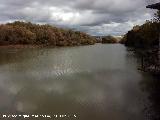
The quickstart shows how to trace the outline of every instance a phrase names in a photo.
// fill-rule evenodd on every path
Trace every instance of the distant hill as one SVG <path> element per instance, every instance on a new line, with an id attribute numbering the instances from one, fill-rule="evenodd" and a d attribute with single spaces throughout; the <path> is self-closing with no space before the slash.
<path id="1" fill-rule="evenodd" d="M 96 39 L 98 44 L 99 43 L 104 43 L 102 44 L 109 43 L 119 43 L 123 37 L 121 36 L 114 36 L 108 35 L 110 36 L 94 36 Z"/>

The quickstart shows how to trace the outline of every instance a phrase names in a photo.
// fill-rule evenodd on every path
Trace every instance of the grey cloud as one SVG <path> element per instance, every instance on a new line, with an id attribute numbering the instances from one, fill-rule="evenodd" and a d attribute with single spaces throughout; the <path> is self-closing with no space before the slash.
<path id="1" fill-rule="evenodd" d="M 3 23 L 9 21 L 20 20 L 24 20 L 33 22 L 38 23 L 47 23 L 56 25 L 61 26 L 65 26 L 71 28 L 75 28 L 79 30 L 84 31 L 90 34 L 122 34 L 132 27 L 133 26 L 126 24 L 129 22 L 136 24 L 136 21 L 141 21 L 145 22 L 145 19 L 149 19 L 150 17 L 150 11 L 145 8 L 147 4 L 146 0 L 1 0 L 0 3 L 0 22 Z M 114 26 L 115 22 L 116 23 L 120 25 L 115 27 Z M 148 15 L 147 17 L 145 16 Z M 109 26 L 104 26 L 107 25 Z M 119 29 L 122 28 L 124 29 Z"/>

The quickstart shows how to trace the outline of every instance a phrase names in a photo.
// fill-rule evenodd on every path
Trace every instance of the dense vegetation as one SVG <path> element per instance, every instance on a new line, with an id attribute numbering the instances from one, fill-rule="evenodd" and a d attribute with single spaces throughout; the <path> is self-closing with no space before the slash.
<path id="1" fill-rule="evenodd" d="M 129 31 L 125 37 L 126 41 L 124 42 L 126 46 L 138 47 L 139 48 L 147 47 L 151 46 L 158 45 L 159 33 L 160 24 L 156 22 L 148 21 L 146 23 L 141 26 L 136 26 L 130 31 Z"/>
<path id="2" fill-rule="evenodd" d="M 126 34 L 121 42 L 122 43 L 123 43 L 127 46 L 128 46 L 132 47 L 136 54 L 137 55 L 139 56 L 141 63 L 141 67 L 140 69 L 146 72 L 149 72 L 155 75 L 156 75 L 160 76 L 160 61 L 159 48 L 158 44 L 159 45 L 160 26 L 160 11 L 158 11 L 155 15 L 154 19 L 151 20 L 146 22 L 146 23 L 141 26 L 136 26 L 130 31 Z"/>
<path id="3" fill-rule="evenodd" d="M 84 33 L 77 31 L 68 30 L 62 29 L 48 25 L 41 25 L 23 22 L 21 22 L 17 21 L 13 23 L 9 23 L 4 25 L 0 25 L 0 45 L 15 45 L 20 44 L 25 45 L 38 45 L 57 46 L 67 46 L 84 45 L 93 44 L 96 42 L 94 38 L 85 33 Z"/>
<path id="4" fill-rule="evenodd" d="M 118 43 L 118 41 L 115 37 L 111 36 L 107 36 L 102 38 L 102 42 L 103 44 L 108 43 Z"/>
<path id="5" fill-rule="evenodd" d="M 160 11 L 159 11 L 155 14 L 155 18 L 153 20 L 147 21 L 146 22 L 146 23 L 141 26 L 136 25 L 138 26 L 133 27 L 133 29 L 126 34 L 121 42 L 125 44 L 127 46 L 129 46 L 139 48 L 149 47 L 153 46 L 158 45 L 159 41 L 158 38 L 159 40 L 160 24 Z"/>

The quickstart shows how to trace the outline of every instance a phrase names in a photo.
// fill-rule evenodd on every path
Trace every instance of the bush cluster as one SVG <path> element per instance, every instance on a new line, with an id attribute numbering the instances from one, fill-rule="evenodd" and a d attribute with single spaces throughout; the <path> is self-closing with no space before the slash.
<path id="1" fill-rule="evenodd" d="M 111 36 L 107 36 L 102 38 L 102 42 L 103 44 L 108 43 L 118 43 L 118 41 L 115 37 Z"/>
<path id="2" fill-rule="evenodd" d="M 87 34 L 82 32 L 70 30 L 67 30 L 55 27 L 48 25 L 43 25 L 33 24 L 29 22 L 28 23 L 24 22 L 17 21 L 13 23 L 8 23 L 4 25 L 0 25 L 0 45 L 9 45 L 24 44 L 39 45 L 58 46 L 67 46 L 84 45 L 93 44 L 97 41 L 94 38 Z"/>
<path id="3" fill-rule="evenodd" d="M 123 43 L 127 46 L 142 48 L 145 47 L 149 47 L 153 46 L 158 45 L 159 41 L 160 29 L 160 25 L 159 16 L 160 12 L 158 11 L 156 15 L 155 13 L 156 17 L 152 20 L 148 21 L 146 21 L 146 23 L 140 26 L 136 25 L 138 26 L 133 27 L 133 29 L 128 32 L 124 37 L 125 38 L 123 38 L 121 43 Z"/>

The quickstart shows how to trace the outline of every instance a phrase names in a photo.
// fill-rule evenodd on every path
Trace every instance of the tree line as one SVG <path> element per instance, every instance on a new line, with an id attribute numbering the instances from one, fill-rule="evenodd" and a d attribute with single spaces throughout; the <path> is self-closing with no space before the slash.
<path id="1" fill-rule="evenodd" d="M 160 26 L 160 11 L 157 11 L 154 18 L 152 20 L 146 21 L 146 23 L 140 26 L 134 26 L 133 29 L 128 32 L 124 37 L 121 42 L 125 44 L 127 46 L 132 47 L 134 51 L 138 57 L 141 63 L 140 71 L 141 69 L 142 71 L 152 73 L 152 74 L 157 76 L 160 77 L 160 51 L 159 44 Z"/>
<path id="2" fill-rule="evenodd" d="M 146 23 L 140 26 L 138 25 L 133 27 L 133 29 L 129 31 L 128 32 L 124 37 L 121 42 L 125 44 L 127 46 L 135 47 L 137 48 L 141 48 L 152 47 L 158 45 L 159 41 L 160 25 L 160 11 L 156 11 L 158 12 L 156 13 L 154 18 L 151 20 L 146 21 Z"/>
<path id="3" fill-rule="evenodd" d="M 44 25 L 34 24 L 30 22 L 26 22 L 16 21 L 12 23 L 9 23 L 0 25 L 0 45 L 15 45 L 19 44 L 26 45 L 37 45 L 56 46 L 71 46 L 84 45 L 95 44 L 96 40 L 91 36 L 85 33 L 68 29 L 63 29 L 59 28 L 49 25 Z"/>

